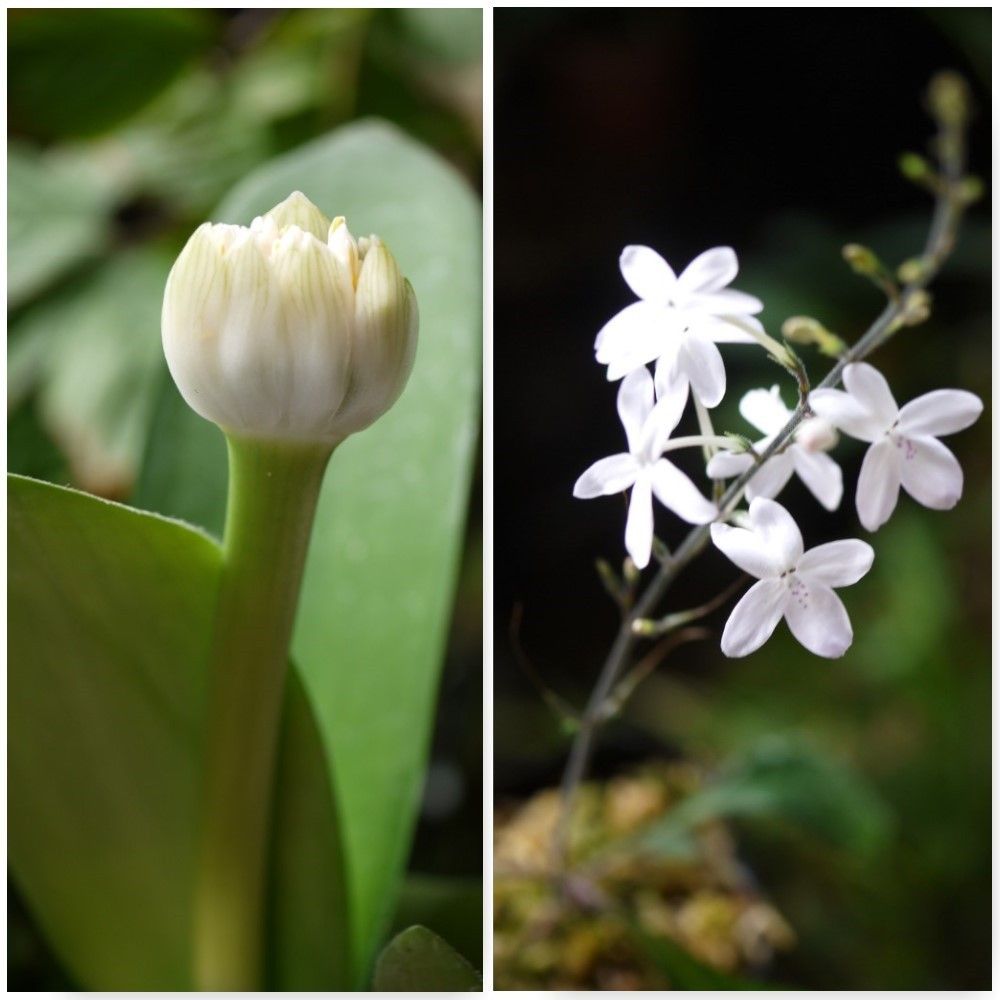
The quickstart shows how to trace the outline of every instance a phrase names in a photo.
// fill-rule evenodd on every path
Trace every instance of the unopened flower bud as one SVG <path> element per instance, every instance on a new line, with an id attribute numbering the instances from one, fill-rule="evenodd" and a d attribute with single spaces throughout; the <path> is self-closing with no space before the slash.
<path id="1" fill-rule="evenodd" d="M 795 433 L 795 442 L 810 452 L 824 452 L 830 450 L 837 444 L 838 435 L 834 426 L 826 420 L 818 417 L 804 419 Z"/>
<path id="2" fill-rule="evenodd" d="M 846 346 L 840 337 L 827 329 L 816 319 L 806 316 L 794 316 L 786 319 L 782 326 L 782 334 L 787 341 L 800 344 L 816 346 L 823 354 L 833 357 L 838 357 L 846 350 Z"/>
<path id="3" fill-rule="evenodd" d="M 907 284 L 920 280 L 925 274 L 927 267 L 927 262 L 922 258 L 918 257 L 908 259 L 901 264 L 897 271 L 897 275 L 900 281 Z"/>
<path id="4" fill-rule="evenodd" d="M 980 178 L 973 176 L 968 176 L 961 181 L 958 188 L 958 195 L 963 205 L 967 206 L 972 204 L 981 199 L 984 193 L 984 185 Z"/>
<path id="5" fill-rule="evenodd" d="M 843 258 L 856 273 L 865 276 L 877 275 L 881 269 L 881 264 L 876 254 L 869 248 L 859 244 L 852 243 L 844 246 L 842 252 Z"/>
<path id="6" fill-rule="evenodd" d="M 241 438 L 334 443 L 372 423 L 398 399 L 412 368 L 417 336 L 417 310 L 413 292 L 388 249 L 375 237 L 355 242 L 342 218 L 331 221 L 303 195 L 297 192 L 248 227 L 204 224 L 190 238 L 168 277 L 162 312 L 162 338 L 168 366 L 182 396 L 197 413 Z"/>
<path id="7" fill-rule="evenodd" d="M 945 126 L 962 126 L 968 118 L 971 104 L 969 86 L 962 76 L 952 71 L 941 71 L 933 77 L 928 88 L 928 103 L 932 113 Z"/>
<path id="8" fill-rule="evenodd" d="M 900 171 L 906 179 L 923 184 L 936 180 L 936 173 L 927 159 L 919 154 L 911 152 L 906 152 L 901 155 L 898 162 Z"/>
<path id="9" fill-rule="evenodd" d="M 919 289 L 907 295 L 900 318 L 904 326 L 914 326 L 923 323 L 931 316 L 931 295 L 925 290 Z"/>

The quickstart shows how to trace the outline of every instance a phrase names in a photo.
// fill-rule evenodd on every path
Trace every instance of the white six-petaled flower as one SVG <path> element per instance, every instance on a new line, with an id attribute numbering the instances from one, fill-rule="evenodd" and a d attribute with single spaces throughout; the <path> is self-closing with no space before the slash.
<path id="1" fill-rule="evenodd" d="M 597 335 L 595 346 L 597 361 L 608 366 L 607 377 L 612 382 L 651 362 L 656 361 L 656 396 L 667 396 L 676 384 L 686 396 L 688 385 L 706 407 L 715 407 L 725 394 L 726 378 L 722 357 L 715 344 L 727 342 L 752 343 L 756 340 L 738 324 L 761 328 L 752 316 L 763 308 L 758 298 L 726 287 L 738 274 L 737 254 L 729 247 L 712 248 L 695 258 L 678 277 L 660 254 L 646 246 L 627 246 L 619 257 L 622 276 L 639 299 L 609 320 Z"/>
<path id="2" fill-rule="evenodd" d="M 833 426 L 823 418 L 813 417 L 802 421 L 790 443 L 766 461 L 747 485 L 747 496 L 751 501 L 757 496 L 775 498 L 795 472 L 826 510 L 834 510 L 840 505 L 843 489 L 841 468 L 825 452 L 836 443 L 837 437 Z M 793 414 L 781 400 L 779 389 L 776 384 L 770 390 L 756 389 L 744 394 L 739 407 L 742 416 L 766 436 L 754 445 L 759 453 L 767 448 L 777 433 L 786 425 Z M 756 458 L 752 454 L 721 451 L 709 461 L 706 472 L 711 478 L 729 478 L 742 474 L 754 464 Z"/>
<path id="3" fill-rule="evenodd" d="M 674 390 L 654 403 L 653 379 L 646 367 L 640 367 L 629 374 L 622 382 L 618 395 L 618 412 L 627 436 L 629 451 L 598 460 L 579 477 L 573 489 L 574 497 L 587 499 L 602 495 L 611 495 L 632 487 L 625 533 L 626 548 L 637 567 L 643 568 L 649 563 L 653 534 L 653 494 L 663 504 L 688 523 L 708 523 L 718 514 L 716 507 L 702 495 L 686 475 L 661 455 L 684 410 L 687 393 Z"/>
<path id="4" fill-rule="evenodd" d="M 856 500 L 859 519 L 866 530 L 875 531 L 889 519 L 897 503 L 900 485 L 923 506 L 941 510 L 952 508 L 962 496 L 963 472 L 955 456 L 936 437 L 966 429 L 982 412 L 982 401 L 969 391 L 946 389 L 929 392 L 898 408 L 885 378 L 872 365 L 857 363 L 846 367 L 842 378 L 847 391 L 824 389 L 812 391 L 809 398 L 811 409 L 849 435 L 871 444 L 863 460 L 857 487 Z"/>
<path id="5" fill-rule="evenodd" d="M 842 656 L 852 643 L 853 633 L 847 612 L 833 588 L 855 584 L 870 569 L 875 553 L 867 543 L 854 539 L 829 542 L 804 552 L 800 530 L 785 508 L 769 498 L 758 497 L 749 504 L 749 529 L 717 523 L 711 526 L 712 542 L 735 564 L 758 580 L 735 606 L 725 626 L 721 642 L 722 651 L 729 657 L 742 657 L 758 649 L 768 639 L 783 616 L 796 639 L 811 652 L 830 659 Z"/>

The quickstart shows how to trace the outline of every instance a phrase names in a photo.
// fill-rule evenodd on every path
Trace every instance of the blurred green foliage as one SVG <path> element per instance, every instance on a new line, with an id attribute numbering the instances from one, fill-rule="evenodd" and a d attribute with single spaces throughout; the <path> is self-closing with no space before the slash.
<path id="1" fill-rule="evenodd" d="M 381 115 L 446 158 L 478 189 L 481 176 L 481 13 L 477 10 L 92 10 L 9 11 L 8 266 L 8 469 L 139 504 L 162 500 L 164 483 L 154 477 L 160 450 L 150 443 L 170 438 L 173 394 L 159 345 L 159 305 L 168 269 L 184 240 L 242 178 L 282 155 L 362 116 Z M 12 913 L 11 982 L 24 988 L 59 980 L 16 895 Z M 219 529 L 215 493 L 199 488 L 220 470 L 199 476 L 217 456 L 194 435 L 188 476 L 178 478 L 168 506 L 182 508 L 196 523 Z M 466 307 L 457 290 L 454 315 L 434 317 L 443 337 Z M 479 747 L 468 744 L 462 765 L 479 772 Z M 465 219 L 466 201 L 455 199 L 455 219 Z M 453 454 L 469 446 L 467 426 Z M 424 922 L 418 908 L 409 907 L 410 922 Z M 393 836 L 405 847 L 405 822 Z M 415 809 L 419 787 L 405 792 Z M 407 253 L 420 252 L 415 236 Z"/>

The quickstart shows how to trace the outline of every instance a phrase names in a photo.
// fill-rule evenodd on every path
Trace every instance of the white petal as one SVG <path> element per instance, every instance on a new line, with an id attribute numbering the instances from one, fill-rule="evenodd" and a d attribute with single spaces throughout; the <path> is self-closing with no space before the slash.
<path id="1" fill-rule="evenodd" d="M 646 344 L 651 338 L 660 336 L 663 331 L 663 318 L 666 310 L 647 302 L 639 301 L 627 306 L 608 321 L 597 334 L 594 345 L 598 362 L 606 365 L 615 357 L 625 353 L 635 352 L 637 344 Z"/>
<path id="2" fill-rule="evenodd" d="M 842 656 L 851 645 L 853 634 L 849 618 L 842 602 L 832 589 L 822 584 L 795 576 L 784 613 L 793 635 L 806 649 L 821 657 L 836 658 Z"/>
<path id="3" fill-rule="evenodd" d="M 983 403 L 975 394 L 962 390 L 943 389 L 930 392 L 917 398 L 906 404 L 900 410 L 900 429 L 903 434 L 917 436 L 939 436 L 954 433 L 972 425 L 982 412 Z"/>
<path id="4" fill-rule="evenodd" d="M 665 384 L 663 393 L 659 394 L 656 404 L 646 421 L 640 437 L 639 452 L 651 461 L 661 454 L 667 441 L 680 420 L 686 405 L 688 396 L 688 388 L 685 381 L 678 380 Z"/>
<path id="5" fill-rule="evenodd" d="M 770 390 L 756 389 L 748 391 L 742 398 L 739 405 L 740 415 L 765 435 L 775 435 L 790 419 L 791 413 L 781 399 L 779 387 L 775 384 Z"/>
<path id="6" fill-rule="evenodd" d="M 897 503 L 901 474 L 901 460 L 899 451 L 889 438 L 885 437 L 868 448 L 863 460 L 857 486 L 856 499 L 858 515 L 862 525 L 869 531 L 876 531 L 889 519 Z"/>
<path id="7" fill-rule="evenodd" d="M 634 454 L 639 450 L 643 427 L 653 408 L 654 403 L 653 392 L 653 378 L 646 367 L 642 366 L 626 376 L 621 383 L 617 398 L 617 411 L 625 429 L 630 451 Z"/>
<path id="8" fill-rule="evenodd" d="M 688 336 L 684 341 L 678 353 L 678 369 L 686 375 L 694 392 L 706 407 L 713 408 L 723 399 L 726 387 L 726 374 L 721 354 L 713 343 Z"/>
<path id="9" fill-rule="evenodd" d="M 757 534 L 751 530 L 719 523 L 713 523 L 710 529 L 712 542 L 731 561 L 741 569 L 753 576 L 763 579 L 774 579 L 787 569 L 765 545 Z"/>
<path id="10" fill-rule="evenodd" d="M 603 495 L 612 495 L 628 488 L 635 480 L 639 466 L 633 455 L 624 453 L 611 456 L 597 461 L 582 474 L 574 485 L 573 494 L 576 498 L 587 499 Z"/>
<path id="11" fill-rule="evenodd" d="M 870 415 L 881 423 L 884 429 L 890 427 L 895 421 L 898 415 L 898 408 L 887 382 L 882 374 L 872 366 L 864 362 L 848 365 L 843 371 L 843 382 L 848 391 Z"/>
<path id="12" fill-rule="evenodd" d="M 672 342 L 667 350 L 659 356 L 655 368 L 654 376 L 655 390 L 658 399 L 673 395 L 678 392 L 683 393 L 685 401 L 688 393 L 689 381 L 685 373 L 679 370 L 679 349 L 683 341 L 679 339 Z"/>
<path id="13" fill-rule="evenodd" d="M 794 466 L 792 455 L 787 451 L 780 454 L 775 454 L 764 463 L 748 484 L 747 491 L 747 497 L 751 502 L 757 497 L 772 499 L 780 494 L 793 474 Z"/>
<path id="14" fill-rule="evenodd" d="M 749 517 L 755 533 L 760 538 L 762 543 L 784 569 L 791 569 L 796 565 L 803 552 L 803 546 L 801 534 L 794 520 L 784 507 L 770 499 L 758 497 L 749 504 Z"/>
<path id="15" fill-rule="evenodd" d="M 659 501 L 683 520 L 692 524 L 703 524 L 712 521 L 718 514 L 717 507 L 701 494 L 689 477 L 666 459 L 660 459 L 652 469 L 652 489 Z"/>
<path id="16" fill-rule="evenodd" d="M 641 299 L 646 299 L 656 302 L 667 302 L 674 291 L 677 280 L 675 273 L 661 255 L 651 248 L 639 245 L 631 245 L 625 247 L 620 256 L 620 265 L 621 273 L 632 290 Z"/>
<path id="17" fill-rule="evenodd" d="M 793 445 L 789 450 L 793 458 L 796 473 L 814 496 L 829 511 L 836 510 L 841 501 L 843 493 L 843 477 L 841 467 L 826 453 L 811 451 L 799 445 Z"/>
<path id="18" fill-rule="evenodd" d="M 724 288 L 718 291 L 693 293 L 686 300 L 686 305 L 690 308 L 697 308 L 716 316 L 748 316 L 760 312 L 763 308 L 763 303 L 754 296 L 734 289 Z"/>
<path id="19" fill-rule="evenodd" d="M 709 477 L 715 479 L 723 479 L 735 477 L 743 473 L 755 463 L 752 455 L 748 453 L 735 453 L 724 451 L 720 451 L 711 458 L 706 467 L 706 472 Z"/>
<path id="20" fill-rule="evenodd" d="M 717 247 L 704 252 L 690 262 L 678 278 L 678 284 L 683 291 L 688 293 L 699 292 L 714 292 L 726 287 L 738 274 L 738 262 L 734 249 L 727 247 Z"/>
<path id="21" fill-rule="evenodd" d="M 785 611 L 790 592 L 782 580 L 767 579 L 758 582 L 752 586 L 734 608 L 724 628 L 721 640 L 721 647 L 724 654 L 730 657 L 742 657 L 758 649 L 770 637 Z"/>
<path id="22" fill-rule="evenodd" d="M 817 546 L 804 553 L 798 564 L 797 574 L 807 578 L 807 582 L 816 582 L 829 587 L 842 587 L 854 584 L 868 572 L 874 559 L 874 551 L 870 545 L 863 541 L 855 539 L 835 541 Z"/>
<path id="23" fill-rule="evenodd" d="M 630 496 L 625 535 L 625 545 L 627 551 L 638 568 L 645 568 L 648 564 L 651 552 L 653 532 L 653 517 L 651 487 L 648 476 L 640 476 L 635 482 Z"/>
<path id="24" fill-rule="evenodd" d="M 849 394 L 839 389 L 816 389 L 809 394 L 809 405 L 813 412 L 850 436 L 863 441 L 870 442 L 877 440 L 889 426 L 876 419 Z"/>
<path id="25" fill-rule="evenodd" d="M 963 472 L 957 459 L 945 445 L 932 437 L 907 439 L 901 442 L 901 475 L 902 485 L 911 496 L 926 507 L 938 510 L 950 509 L 956 505 L 963 492 Z"/>
<path id="26" fill-rule="evenodd" d="M 731 343 L 754 344 L 759 341 L 751 334 L 745 328 L 751 326 L 763 333 L 763 326 L 755 317 L 748 315 L 718 315 L 702 315 L 689 329 L 698 336 L 716 343 Z"/>

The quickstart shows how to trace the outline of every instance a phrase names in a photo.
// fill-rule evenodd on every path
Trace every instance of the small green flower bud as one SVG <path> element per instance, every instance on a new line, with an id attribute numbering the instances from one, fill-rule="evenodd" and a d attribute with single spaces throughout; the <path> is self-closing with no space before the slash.
<path id="1" fill-rule="evenodd" d="M 984 185 L 981 179 L 972 175 L 963 179 L 960 184 L 958 190 L 958 196 L 964 205 L 970 205 L 982 198 L 984 191 Z"/>
<path id="2" fill-rule="evenodd" d="M 634 635 L 642 637 L 653 637 L 659 634 L 658 623 L 650 619 L 637 619 L 632 624 L 632 631 Z"/>
<path id="3" fill-rule="evenodd" d="M 876 254 L 869 248 L 859 244 L 853 243 L 843 246 L 842 253 L 844 259 L 857 274 L 868 277 L 878 276 L 882 270 L 882 265 Z"/>
<path id="4" fill-rule="evenodd" d="M 816 346 L 822 354 L 832 357 L 839 357 L 846 349 L 846 344 L 838 336 L 827 329 L 817 320 L 811 317 L 803 316 L 795 316 L 787 318 L 782 326 L 782 334 L 787 341 L 794 343 Z"/>
<path id="5" fill-rule="evenodd" d="M 930 163 L 921 155 L 911 152 L 906 152 L 899 157 L 899 168 L 904 177 L 916 183 L 926 183 L 935 179 L 936 175 Z"/>
<path id="6" fill-rule="evenodd" d="M 161 324 L 167 365 L 183 397 L 197 413 L 239 437 L 262 440 L 335 443 L 372 423 L 397 400 L 410 374 L 417 339 L 417 311 L 413 292 L 388 249 L 376 237 L 355 241 L 341 217 L 332 222 L 301 193 L 297 192 L 248 226 L 204 224 L 196 230 L 174 264 L 166 285 Z"/>
<path id="7" fill-rule="evenodd" d="M 927 266 L 924 259 L 919 257 L 909 259 L 899 266 L 897 273 L 899 279 L 902 283 L 907 284 L 918 281 L 924 276 Z"/>
<path id="8" fill-rule="evenodd" d="M 968 119 L 971 107 L 971 98 L 968 84 L 962 76 L 952 71 L 943 71 L 934 76 L 929 85 L 927 95 L 928 105 L 934 117 L 945 126 L 954 127 L 961 127 Z"/>
<path id="9" fill-rule="evenodd" d="M 907 295 L 900 318 L 902 325 L 907 326 L 916 326 L 926 321 L 931 313 L 931 295 L 925 289 L 919 289 Z"/>
<path id="10" fill-rule="evenodd" d="M 635 563 L 630 556 L 626 556 L 623 562 L 623 578 L 626 586 L 630 589 L 634 589 L 640 579 L 641 574 Z"/>

